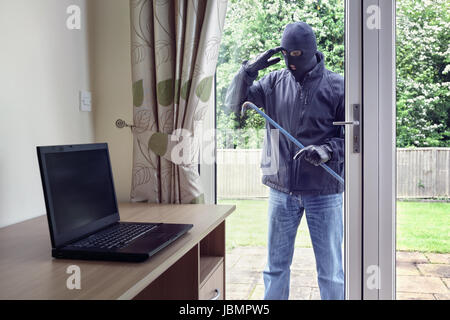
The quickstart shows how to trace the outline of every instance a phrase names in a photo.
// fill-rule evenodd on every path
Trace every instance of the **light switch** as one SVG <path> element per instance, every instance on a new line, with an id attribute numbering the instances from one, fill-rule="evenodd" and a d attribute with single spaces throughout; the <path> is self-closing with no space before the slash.
<path id="1" fill-rule="evenodd" d="M 92 97 L 91 92 L 87 91 L 80 91 L 80 111 L 89 112 L 93 111 L 92 110 Z"/>

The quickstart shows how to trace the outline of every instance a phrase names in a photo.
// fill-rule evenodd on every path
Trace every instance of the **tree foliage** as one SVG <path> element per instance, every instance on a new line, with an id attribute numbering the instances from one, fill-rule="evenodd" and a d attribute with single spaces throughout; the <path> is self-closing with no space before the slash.
<path id="1" fill-rule="evenodd" d="M 450 111 L 449 88 L 450 56 L 450 22 L 449 18 L 450 6 L 448 0 L 398 0 L 397 5 L 397 146 L 402 147 L 450 147 Z"/>
<path id="2" fill-rule="evenodd" d="M 319 50 L 324 53 L 326 68 L 344 75 L 344 0 L 230 0 L 217 70 L 217 127 L 225 134 L 219 135 L 218 148 L 260 148 L 262 143 L 262 132 L 257 131 L 264 128 L 264 119 L 254 112 L 247 119 L 243 131 L 231 131 L 238 126 L 233 115 L 223 108 L 224 99 L 228 86 L 239 69 L 243 61 L 248 60 L 269 49 L 279 46 L 284 28 L 287 24 L 296 21 L 304 21 L 311 25 L 316 34 Z M 397 96 L 398 108 L 397 131 L 399 147 L 416 146 L 448 146 L 450 138 L 449 127 L 449 35 L 448 0 L 398 0 L 397 47 Z M 284 68 L 284 59 L 280 63 L 260 72 L 259 79 L 273 70 Z"/>

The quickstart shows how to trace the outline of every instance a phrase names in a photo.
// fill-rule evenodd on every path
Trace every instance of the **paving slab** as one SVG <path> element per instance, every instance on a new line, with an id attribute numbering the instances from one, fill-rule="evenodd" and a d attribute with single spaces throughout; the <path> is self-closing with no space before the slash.
<path id="1" fill-rule="evenodd" d="M 294 251 L 294 259 L 298 257 L 309 257 L 314 258 L 314 252 L 312 248 L 295 248 Z"/>
<path id="2" fill-rule="evenodd" d="M 253 290 L 253 286 L 249 286 L 248 284 L 241 284 L 227 283 L 226 288 L 226 299 L 229 300 L 245 300 L 249 299 L 250 295 Z"/>
<path id="3" fill-rule="evenodd" d="M 264 285 L 264 282 L 263 273 L 261 272 L 259 277 L 257 279 L 257 283 L 255 284 L 260 285 Z"/>
<path id="4" fill-rule="evenodd" d="M 266 264 L 266 256 L 258 255 L 244 255 L 240 257 L 240 258 L 234 266 L 235 269 L 240 270 L 255 270 L 261 272 L 262 272 Z"/>
<path id="5" fill-rule="evenodd" d="M 237 247 L 227 251 L 229 253 L 243 255 L 266 255 L 267 253 L 267 248 L 263 247 Z"/>
<path id="6" fill-rule="evenodd" d="M 320 293 L 320 292 L 319 288 L 312 288 L 310 299 L 311 300 L 321 300 Z"/>
<path id="7" fill-rule="evenodd" d="M 310 300 L 311 292 L 313 288 L 309 287 L 297 286 L 293 286 L 291 283 L 290 290 L 289 300 Z"/>
<path id="8" fill-rule="evenodd" d="M 309 249 L 309 253 L 304 251 L 298 253 L 297 251 L 294 255 L 293 260 L 291 267 L 291 270 L 316 270 L 316 263 L 314 255 L 312 253 L 312 249 Z"/>
<path id="9" fill-rule="evenodd" d="M 443 281 L 446 285 L 449 290 L 450 288 L 450 278 L 442 278 Z"/>
<path id="10" fill-rule="evenodd" d="M 419 252 L 397 251 L 396 258 L 397 258 L 397 262 L 401 262 L 420 263 L 429 263 L 429 261 L 425 255 L 424 253 L 420 252 Z"/>
<path id="11" fill-rule="evenodd" d="M 450 293 L 446 293 L 448 294 L 434 294 L 434 296 L 435 296 L 437 300 L 450 300 Z"/>
<path id="12" fill-rule="evenodd" d="M 420 276 L 421 274 L 415 263 L 401 261 L 397 261 L 396 267 L 396 271 L 397 275 L 415 275 Z"/>
<path id="13" fill-rule="evenodd" d="M 317 276 L 316 272 L 315 271 L 303 270 L 298 270 L 294 272 L 291 272 L 291 289 L 293 286 L 297 286 L 301 287 L 305 286 L 310 287 L 318 287 Z"/>
<path id="14" fill-rule="evenodd" d="M 427 293 L 419 293 L 401 292 L 397 292 L 396 296 L 396 300 L 436 300 L 435 296 L 433 294 Z"/>
<path id="15" fill-rule="evenodd" d="M 435 299 L 450 300 L 450 254 L 443 254 L 397 251 L 397 300 L 428 300 Z M 227 299 L 249 299 L 256 300 L 263 299 L 264 291 L 263 271 L 266 264 L 267 254 L 265 247 L 238 247 L 227 251 L 226 275 L 227 279 Z M 312 248 L 295 248 L 293 260 L 291 267 L 291 278 L 290 299 L 295 300 L 309 299 L 314 300 L 320 300 L 320 294 L 317 282 L 317 277 L 314 254 Z"/>
<path id="16" fill-rule="evenodd" d="M 228 268 L 232 268 L 238 261 L 241 257 L 240 255 L 228 253 L 226 255 L 226 267 Z"/>
<path id="17" fill-rule="evenodd" d="M 313 288 L 309 287 L 296 287 L 291 285 L 290 289 L 289 300 L 309 300 L 311 295 L 311 292 Z M 256 285 L 250 297 L 250 300 L 263 300 L 265 288 L 264 285 L 258 285 L 260 284 Z"/>
<path id="18" fill-rule="evenodd" d="M 256 284 L 258 278 L 261 274 L 262 273 L 252 270 L 245 270 L 231 269 L 227 269 L 226 274 L 227 283 L 234 284 L 243 284 L 252 285 Z"/>
<path id="19" fill-rule="evenodd" d="M 265 289 L 264 285 L 258 284 L 255 286 L 250 298 L 252 300 L 262 300 L 264 299 L 264 295 Z"/>
<path id="20" fill-rule="evenodd" d="M 429 253 L 425 253 L 426 257 L 428 258 L 431 263 L 436 264 L 450 264 L 450 254 L 445 254 Z"/>
<path id="21" fill-rule="evenodd" d="M 450 265 L 442 264 L 417 264 L 417 267 L 423 275 L 428 276 L 430 276 L 442 278 L 450 278 Z"/>
<path id="22" fill-rule="evenodd" d="M 399 275 L 397 278 L 397 292 L 422 293 L 447 293 L 448 289 L 440 278 L 436 277 L 414 276 L 403 276 Z"/>

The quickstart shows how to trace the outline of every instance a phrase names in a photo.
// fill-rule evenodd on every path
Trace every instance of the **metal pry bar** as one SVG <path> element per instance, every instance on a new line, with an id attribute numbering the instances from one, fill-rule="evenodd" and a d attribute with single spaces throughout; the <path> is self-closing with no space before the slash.
<path id="1" fill-rule="evenodd" d="M 297 146 L 301 149 L 303 149 L 304 145 L 302 144 L 296 139 L 288 132 L 272 119 L 258 108 L 257 106 L 252 103 L 247 101 L 242 106 L 242 112 L 244 112 L 245 107 L 249 107 L 253 109 L 266 119 L 268 122 L 278 129 L 290 140 Z M 324 165 L 323 163 L 319 165 L 323 168 L 343 185 L 345 184 L 345 183 L 344 179 L 325 164 Z"/>

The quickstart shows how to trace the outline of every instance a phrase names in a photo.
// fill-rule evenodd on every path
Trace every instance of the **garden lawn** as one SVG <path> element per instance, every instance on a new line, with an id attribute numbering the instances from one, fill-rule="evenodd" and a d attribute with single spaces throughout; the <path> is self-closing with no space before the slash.
<path id="1" fill-rule="evenodd" d="M 450 253 L 450 203 L 441 202 L 397 202 L 397 250 L 445 253 Z"/>
<path id="2" fill-rule="evenodd" d="M 446 253 L 450 253 L 450 203 L 428 202 L 397 202 L 397 250 L 429 252 Z M 262 200 L 219 200 L 218 204 L 236 204 L 236 210 L 227 220 L 226 232 L 227 242 L 227 249 L 231 249 L 239 246 L 267 246 L 267 199 Z M 304 214 L 297 235 L 295 245 L 297 247 L 311 247 L 311 243 L 306 220 Z"/>
<path id="3" fill-rule="evenodd" d="M 226 229 L 227 249 L 231 249 L 235 247 L 244 246 L 267 246 L 267 224 L 268 226 L 267 209 L 268 202 L 266 198 L 265 200 L 219 200 L 218 204 L 236 204 L 236 211 L 230 215 L 226 222 Z M 295 245 L 297 247 L 311 247 L 310 239 L 305 217 L 303 216 L 297 235 Z"/>

